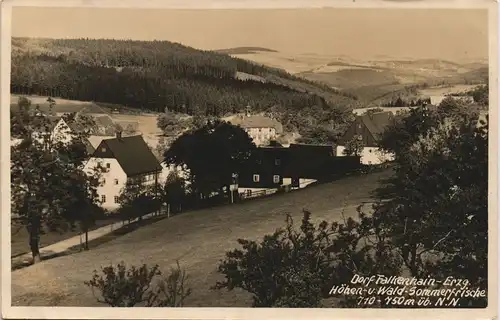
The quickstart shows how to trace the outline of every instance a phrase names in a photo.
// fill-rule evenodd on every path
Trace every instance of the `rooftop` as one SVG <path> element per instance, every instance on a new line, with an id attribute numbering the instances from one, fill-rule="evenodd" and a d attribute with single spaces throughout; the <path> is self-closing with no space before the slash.
<path id="1" fill-rule="evenodd" d="M 393 114 L 390 112 L 381 112 L 379 113 L 367 114 L 360 116 L 358 116 L 360 120 L 364 123 L 367 129 L 368 129 L 375 139 L 377 139 L 379 135 L 383 133 L 386 128 L 390 125 L 394 118 Z"/>
<path id="2" fill-rule="evenodd" d="M 112 157 L 117 160 L 124 171 L 129 177 L 141 174 L 154 172 L 163 170 L 160 164 L 146 143 L 141 135 L 135 135 L 126 137 L 107 139 L 102 140 L 101 143 L 94 154 L 94 156 L 99 157 L 98 153 L 103 147 L 110 151 Z"/>
<path id="3" fill-rule="evenodd" d="M 282 132 L 282 125 L 278 121 L 262 115 L 252 115 L 250 116 L 237 116 L 229 121 L 234 125 L 238 125 L 244 128 L 275 128 L 277 132 Z"/>

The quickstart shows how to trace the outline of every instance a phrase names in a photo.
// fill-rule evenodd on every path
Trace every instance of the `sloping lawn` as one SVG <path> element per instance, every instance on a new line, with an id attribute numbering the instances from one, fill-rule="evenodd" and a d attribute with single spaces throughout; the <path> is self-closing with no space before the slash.
<path id="1" fill-rule="evenodd" d="M 18 256 L 30 252 L 29 242 L 29 235 L 25 227 L 17 223 L 13 223 L 11 226 L 11 257 Z M 40 236 L 40 247 L 48 246 L 57 242 L 65 240 L 71 238 L 80 234 L 79 228 L 77 226 L 74 230 L 70 230 L 63 232 L 48 232 Z M 118 219 L 111 219 L 99 220 L 89 229 L 90 231 L 119 221 Z"/>
<path id="2" fill-rule="evenodd" d="M 342 206 L 347 206 L 345 216 L 355 216 L 355 206 L 365 201 L 369 201 L 371 192 L 377 187 L 380 178 L 386 177 L 391 173 L 386 171 L 373 174 L 346 178 L 331 183 L 313 186 L 303 190 L 267 198 L 254 200 L 244 203 L 189 212 L 148 225 L 104 244 L 92 250 L 48 260 L 33 266 L 12 272 L 12 304 L 16 306 L 105 306 L 95 302 L 91 292 L 82 282 L 91 279 L 92 271 L 106 265 L 123 261 L 129 265 L 158 264 L 165 273 L 179 260 L 182 267 L 186 268 L 193 293 L 186 301 L 188 307 L 246 307 L 251 305 L 250 296 L 245 292 L 238 290 L 227 292 L 226 290 L 214 291 L 210 289 L 221 276 L 217 271 L 218 261 L 223 258 L 226 251 L 237 248 L 237 238 L 258 239 L 284 225 L 285 215 L 289 213 L 299 225 L 303 208 L 313 212 L 313 219 L 342 220 Z"/>

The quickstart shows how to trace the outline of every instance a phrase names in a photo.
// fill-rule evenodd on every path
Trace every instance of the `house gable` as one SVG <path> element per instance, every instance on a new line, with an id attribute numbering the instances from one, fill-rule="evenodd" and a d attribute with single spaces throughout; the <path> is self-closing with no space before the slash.
<path id="1" fill-rule="evenodd" d="M 352 124 L 348 129 L 340 141 L 340 143 L 344 145 L 355 137 L 357 136 L 361 136 L 361 141 L 365 147 L 377 147 L 382 134 L 389 125 L 394 121 L 394 117 L 391 112 L 383 112 L 379 113 L 368 115 L 357 116 L 355 120 Z"/>
<path id="2" fill-rule="evenodd" d="M 252 154 L 249 160 L 240 172 L 238 181 L 240 187 L 251 188 L 278 188 L 283 182 L 283 170 L 284 166 L 287 162 L 288 150 L 285 148 L 257 148 L 252 151 Z"/>
<path id="3" fill-rule="evenodd" d="M 112 151 L 109 147 L 106 142 L 106 140 L 102 140 L 98 147 L 95 150 L 92 156 L 98 158 L 115 158 L 115 157 Z"/>
<path id="4" fill-rule="evenodd" d="M 367 146 L 370 145 L 374 145 L 376 140 L 372 133 L 370 131 L 360 117 L 357 117 L 355 121 L 351 125 L 345 133 L 340 142 L 344 145 L 350 141 L 357 136 L 361 136 L 362 138 L 363 145 Z"/>
<path id="5" fill-rule="evenodd" d="M 144 174 L 156 173 L 161 172 L 162 168 L 159 161 L 158 161 L 141 136 L 137 135 L 138 136 L 132 136 L 109 139 L 106 139 L 101 142 L 93 155 L 94 157 L 103 158 L 114 158 L 118 161 L 128 177 L 138 176 Z"/>

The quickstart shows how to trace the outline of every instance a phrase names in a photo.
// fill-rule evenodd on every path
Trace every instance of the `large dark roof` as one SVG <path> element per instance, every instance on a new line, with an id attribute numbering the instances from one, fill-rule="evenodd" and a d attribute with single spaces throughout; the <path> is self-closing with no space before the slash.
<path id="1" fill-rule="evenodd" d="M 124 171 L 129 177 L 145 173 L 148 173 L 162 170 L 162 167 L 140 134 L 135 136 L 132 136 L 117 138 L 103 140 L 95 152 L 98 152 L 103 146 L 108 149 L 109 149 L 115 159 L 117 160 Z"/>
<path id="2" fill-rule="evenodd" d="M 359 116 L 360 120 L 364 123 L 366 127 L 375 139 L 378 140 L 379 137 L 391 123 L 394 118 L 392 112 L 383 112 L 370 114 L 366 114 L 361 116 Z"/>

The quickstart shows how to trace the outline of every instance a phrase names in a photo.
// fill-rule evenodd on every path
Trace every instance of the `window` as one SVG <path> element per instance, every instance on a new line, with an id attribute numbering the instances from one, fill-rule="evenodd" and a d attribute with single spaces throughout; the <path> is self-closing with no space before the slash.
<path id="1" fill-rule="evenodd" d="M 119 197 L 118 196 L 114 196 L 114 201 L 115 203 L 119 203 Z"/>
<path id="2" fill-rule="evenodd" d="M 280 176 L 278 175 L 273 175 L 273 183 L 279 183 L 280 181 Z"/>
<path id="3" fill-rule="evenodd" d="M 258 174 L 254 174 L 253 177 L 253 182 L 254 182 L 258 183 L 260 180 L 260 175 Z"/>
<path id="4" fill-rule="evenodd" d="M 117 185 L 118 185 L 119 182 L 118 179 L 114 179 L 114 184 Z"/>
<path id="5" fill-rule="evenodd" d="M 104 203 L 106 202 L 106 196 L 105 195 L 101 195 L 101 202 Z"/>
<path id="6" fill-rule="evenodd" d="M 110 168 L 110 163 L 106 163 L 106 168 Z"/>
<path id="7" fill-rule="evenodd" d="M 263 129 L 259 128 L 259 132 L 262 132 L 262 130 Z"/>
<path id="8" fill-rule="evenodd" d="M 101 150 L 102 152 L 106 152 L 106 148 L 104 147 L 102 147 Z"/>
<path id="9" fill-rule="evenodd" d="M 105 184 L 106 183 L 106 179 L 104 177 L 102 180 L 102 184 Z"/>
<path id="10" fill-rule="evenodd" d="M 282 163 L 281 162 L 280 159 L 275 159 L 275 165 L 278 166 Z"/>

